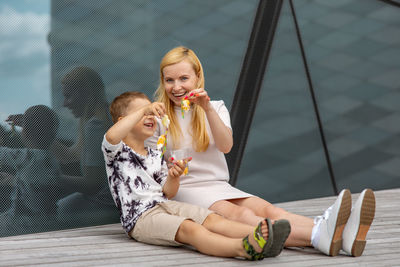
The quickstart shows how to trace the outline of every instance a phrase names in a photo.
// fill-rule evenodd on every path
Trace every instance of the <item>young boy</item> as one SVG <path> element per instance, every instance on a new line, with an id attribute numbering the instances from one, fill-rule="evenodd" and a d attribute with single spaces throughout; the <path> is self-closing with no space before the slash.
<path id="1" fill-rule="evenodd" d="M 276 221 L 273 225 L 268 219 L 260 223 L 254 231 L 252 226 L 230 221 L 208 210 L 185 203 L 167 200 L 175 196 L 179 187 L 179 178 L 184 171 L 186 163 L 192 159 L 187 158 L 182 161 L 175 162 L 169 171 L 160 151 L 143 146 L 147 138 L 152 136 L 156 128 L 156 121 L 154 116 L 161 117 L 165 114 L 165 106 L 161 103 L 151 103 L 147 96 L 139 92 L 127 92 L 115 98 L 111 105 L 110 110 L 114 124 L 106 133 L 103 142 L 102 148 L 105 158 L 109 185 L 112 195 L 121 215 L 121 222 L 126 233 L 137 241 L 158 245 L 166 245 L 177 246 L 183 244 L 191 245 L 201 252 L 210 255 L 226 257 L 242 257 L 254 260 L 278 255 L 282 250 L 285 242 L 290 232 L 290 223 L 285 220 Z"/>

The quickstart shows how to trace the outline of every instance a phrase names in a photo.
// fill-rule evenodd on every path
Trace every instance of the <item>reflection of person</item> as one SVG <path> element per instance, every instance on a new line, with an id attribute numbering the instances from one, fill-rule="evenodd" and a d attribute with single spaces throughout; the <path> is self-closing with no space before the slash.
<path id="1" fill-rule="evenodd" d="M 0 125 L 0 146 L 3 146 L 5 143 L 5 141 L 7 133 L 5 129 L 4 129 L 2 125 Z"/>
<path id="2" fill-rule="evenodd" d="M 344 236 L 345 241 L 358 246 L 356 254 L 347 250 L 348 253 L 357 256 L 363 252 L 362 242 L 356 242 L 356 235 L 361 223 L 367 231 L 374 217 L 367 216 L 361 211 L 369 208 L 374 215 L 374 199 L 372 190 L 363 195 L 359 205 L 351 215 L 356 218 L 351 225 L 345 225 L 351 210 L 351 196 L 348 190 L 342 191 L 332 208 L 327 210 L 326 215 L 315 224 L 312 219 L 290 213 L 260 198 L 241 191 L 228 184 L 229 174 L 224 154 L 230 152 L 233 142 L 229 113 L 222 101 L 211 101 L 204 87 L 204 76 L 201 63 L 193 51 L 184 47 L 177 47 L 168 52 L 163 58 L 160 65 L 160 83 L 156 93 L 157 100 L 165 104 L 167 114 L 171 121 L 168 131 L 167 152 L 173 149 L 182 148 L 192 152 L 188 154 L 193 157 L 188 175 L 182 177 L 180 187 L 175 199 L 208 208 L 230 219 L 237 221 L 255 225 L 264 217 L 290 220 L 292 231 L 285 245 L 290 246 L 313 246 L 324 253 L 330 255 L 337 255 L 341 247 L 343 225 L 352 230 L 352 234 Z M 147 140 L 147 144 L 154 147 L 159 135 L 165 131 L 164 126 L 158 121 L 158 128 L 153 137 Z M 187 99 L 192 103 L 190 109 L 182 119 L 180 106 L 183 99 Z M 366 240 L 364 235 L 361 239 Z"/>
<path id="3" fill-rule="evenodd" d="M 68 108 L 79 121 L 79 129 L 76 142 L 71 146 L 66 146 L 60 142 L 55 142 L 52 147 L 52 151 L 60 161 L 64 164 L 79 162 L 81 176 L 75 176 L 63 174 L 63 180 L 68 190 L 74 193 L 59 201 L 59 214 L 72 213 L 91 210 L 106 213 L 108 208 L 115 211 L 107 184 L 105 173 L 103 156 L 100 147 L 104 133 L 112 123 L 107 112 L 108 106 L 106 101 L 103 81 L 97 72 L 90 68 L 81 66 L 73 69 L 62 78 L 62 87 L 64 98 L 64 106 Z"/>
<path id="4" fill-rule="evenodd" d="M 12 148 L 0 147 L 0 164 L 14 174 L 9 181 L 13 187 L 13 195 L 10 209 L 1 215 L 1 219 L 2 229 L 5 224 L 13 226 L 34 227 L 41 230 L 50 222 L 54 223 L 56 212 L 56 201 L 61 197 L 59 180 L 60 168 L 58 161 L 54 159 L 54 155 L 48 150 L 54 139 L 57 133 L 58 119 L 54 111 L 43 105 L 37 105 L 27 109 L 23 115 L 11 115 L 7 121 L 15 125 L 22 127 L 21 137 L 26 148 Z M 22 232 L 24 229 L 15 229 Z M 38 224 L 33 223 L 35 220 Z M 7 227 L 3 228 L 7 231 Z"/>
<path id="5" fill-rule="evenodd" d="M 183 174 L 188 158 L 175 162 L 169 170 L 160 152 L 144 146 L 145 139 L 153 135 L 155 128 L 155 120 L 153 115 L 163 116 L 165 108 L 162 103 L 151 103 L 144 94 L 137 92 L 127 92 L 115 98 L 110 109 L 114 124 L 107 132 L 104 138 L 102 146 L 107 168 L 108 180 L 114 200 L 121 214 L 121 223 L 129 236 L 139 241 L 159 245 L 174 245 L 187 244 L 191 245 L 201 252 L 210 255 L 226 257 L 244 257 L 250 259 L 259 259 L 270 256 L 276 256 L 282 251 L 284 243 L 290 231 L 290 225 L 288 221 L 284 220 L 276 222 L 271 228 L 272 243 L 268 239 L 269 234 L 267 222 L 263 220 L 253 234 L 253 226 L 248 225 L 228 220 L 206 209 L 185 203 L 167 200 L 175 195 L 179 187 L 179 177 Z M 255 237 L 259 233 L 259 243 Z"/>

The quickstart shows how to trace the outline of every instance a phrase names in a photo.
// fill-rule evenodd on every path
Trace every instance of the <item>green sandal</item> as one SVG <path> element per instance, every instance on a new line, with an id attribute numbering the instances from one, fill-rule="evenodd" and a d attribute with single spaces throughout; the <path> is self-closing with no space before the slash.
<path id="1" fill-rule="evenodd" d="M 260 222 L 254 231 L 254 238 L 257 243 L 262 250 L 261 252 L 257 252 L 248 240 L 249 236 L 246 236 L 243 240 L 243 246 L 248 255 L 251 256 L 251 260 L 262 260 L 265 256 L 265 251 L 269 251 L 271 248 L 273 244 L 272 239 L 273 241 L 273 232 L 271 223 L 269 219 L 266 219 L 267 224 L 269 233 L 268 234 L 268 238 L 266 241 L 264 238 L 261 230 L 262 222 Z"/>
<path id="2" fill-rule="evenodd" d="M 282 219 L 274 222 L 272 226 L 273 238 L 272 245 L 270 249 L 264 251 L 264 257 L 274 257 L 279 255 L 282 251 L 284 247 L 284 245 L 291 231 L 291 227 L 289 221 L 285 220 L 286 219 Z"/>

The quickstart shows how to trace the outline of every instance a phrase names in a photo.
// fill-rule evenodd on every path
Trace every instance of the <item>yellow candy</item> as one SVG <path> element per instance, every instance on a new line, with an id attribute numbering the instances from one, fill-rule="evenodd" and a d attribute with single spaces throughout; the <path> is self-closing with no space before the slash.
<path id="1" fill-rule="evenodd" d="M 186 165 L 185 171 L 184 169 L 183 175 L 187 175 L 188 173 L 188 167 Z"/>
<path id="2" fill-rule="evenodd" d="M 164 134 L 162 135 L 158 138 L 157 144 L 157 148 L 158 150 L 162 149 L 166 141 L 166 137 Z"/>
<path id="3" fill-rule="evenodd" d="M 168 129 L 170 122 L 169 118 L 167 114 L 165 114 L 162 119 L 161 121 L 164 127 Z"/>
<path id="4" fill-rule="evenodd" d="M 181 103 L 181 108 L 182 118 L 184 118 L 184 113 L 190 110 L 190 101 L 188 100 L 182 100 Z"/>
<path id="5" fill-rule="evenodd" d="M 188 100 L 182 100 L 181 105 L 181 109 L 184 111 L 189 111 L 190 109 L 190 101 Z"/>
<path id="6" fill-rule="evenodd" d="M 186 165 L 185 168 L 183 172 L 183 175 L 187 175 L 188 173 L 188 164 L 186 161 Z M 179 160 L 179 162 L 184 163 L 184 161 L 183 160 Z"/>

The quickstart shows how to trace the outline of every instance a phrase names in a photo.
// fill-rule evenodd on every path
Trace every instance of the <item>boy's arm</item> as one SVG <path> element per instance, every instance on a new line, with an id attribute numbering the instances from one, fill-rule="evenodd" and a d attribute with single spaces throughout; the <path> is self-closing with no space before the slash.
<path id="1" fill-rule="evenodd" d="M 159 117 L 165 113 L 165 109 L 163 104 L 158 102 L 153 102 L 155 103 L 150 104 L 131 113 L 126 116 L 122 117 L 108 130 L 106 134 L 106 138 L 109 143 L 113 145 L 118 144 L 121 140 L 125 138 L 134 126 L 141 120 L 143 116 L 148 115 L 155 115 Z"/>
<path id="2" fill-rule="evenodd" d="M 187 164 L 191 159 L 192 158 L 187 158 L 189 159 L 182 160 L 175 162 L 173 166 L 168 170 L 168 174 L 167 179 L 163 187 L 163 192 L 168 199 L 170 199 L 174 197 L 178 191 L 179 187 L 180 179 L 179 180 L 180 177 L 183 173 L 185 169 Z"/>
<path id="3" fill-rule="evenodd" d="M 106 133 L 106 138 L 109 143 L 113 145 L 120 143 L 120 141 L 126 137 L 130 131 L 142 118 L 145 114 L 145 110 L 142 108 L 124 117 L 114 124 Z"/>

